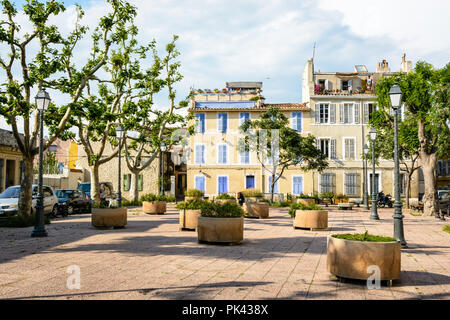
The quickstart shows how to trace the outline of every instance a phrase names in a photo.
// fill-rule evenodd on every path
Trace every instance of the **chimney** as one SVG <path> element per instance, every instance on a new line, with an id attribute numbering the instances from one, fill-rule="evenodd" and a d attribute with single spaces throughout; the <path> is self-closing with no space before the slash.
<path id="1" fill-rule="evenodd" d="M 376 71 L 377 73 L 390 72 L 390 67 L 389 69 L 388 62 L 386 60 L 382 60 L 382 62 L 380 62 L 379 61 L 378 66 Z"/>
<path id="2" fill-rule="evenodd" d="M 402 57 L 401 67 L 400 71 L 405 73 L 409 73 L 412 69 L 412 62 L 410 61 L 406 61 L 406 54 L 404 53 Z"/>

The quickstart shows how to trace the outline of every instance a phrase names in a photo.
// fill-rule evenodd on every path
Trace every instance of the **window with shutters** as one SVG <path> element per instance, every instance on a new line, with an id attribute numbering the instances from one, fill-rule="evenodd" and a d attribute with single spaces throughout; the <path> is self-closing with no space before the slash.
<path id="1" fill-rule="evenodd" d="M 206 146 L 204 145 L 196 145 L 195 148 L 195 164 L 205 164 L 205 154 Z"/>
<path id="2" fill-rule="evenodd" d="M 221 133 L 225 133 L 227 132 L 228 114 L 226 113 L 219 113 L 218 116 L 218 131 Z"/>
<path id="3" fill-rule="evenodd" d="M 364 123 L 368 123 L 370 120 L 372 116 L 372 113 L 378 109 L 374 103 L 365 103 L 363 107 L 364 109 Z"/>
<path id="4" fill-rule="evenodd" d="M 317 141 L 317 148 L 321 150 L 322 153 L 326 155 L 329 159 L 336 159 L 336 141 L 335 139 L 325 138 L 319 138 Z"/>
<path id="5" fill-rule="evenodd" d="M 292 115 L 291 121 L 292 125 L 292 129 L 297 131 L 300 132 L 302 131 L 302 113 L 300 112 L 293 112 Z"/>
<path id="6" fill-rule="evenodd" d="M 328 123 L 329 121 L 329 104 L 320 104 L 319 107 L 319 122 L 322 123 Z"/>
<path id="7" fill-rule="evenodd" d="M 356 145 L 356 139 L 354 138 L 345 138 L 343 139 L 344 143 L 344 159 L 347 160 L 355 160 L 356 158 L 356 148 L 355 143 Z"/>
<path id="8" fill-rule="evenodd" d="M 250 162 L 250 152 L 247 150 L 242 150 L 240 153 L 240 163 L 243 164 L 249 164 Z"/>
<path id="9" fill-rule="evenodd" d="M 303 177 L 301 176 L 293 176 L 292 179 L 292 192 L 294 195 L 298 195 L 303 193 Z"/>
<path id="10" fill-rule="evenodd" d="M 353 123 L 353 103 L 346 103 L 340 106 L 343 108 L 342 113 L 342 120 L 341 122 L 345 124 L 349 124 Z"/>
<path id="11" fill-rule="evenodd" d="M 270 193 L 271 191 L 272 180 L 272 176 L 270 174 L 268 177 L 267 190 L 267 192 Z M 279 181 L 280 180 L 277 180 L 274 185 L 274 189 L 273 193 L 277 194 L 278 192 L 279 194 L 279 187 L 278 189 Z"/>
<path id="12" fill-rule="evenodd" d="M 138 176 L 138 191 L 143 191 L 143 175 L 141 174 L 139 175 Z"/>
<path id="13" fill-rule="evenodd" d="M 225 144 L 219 144 L 218 147 L 218 164 L 226 164 L 227 162 L 227 145 Z"/>
<path id="14" fill-rule="evenodd" d="M 245 122 L 249 120 L 250 120 L 250 113 L 246 112 L 241 112 L 239 116 L 239 126 L 240 126 Z"/>
<path id="15" fill-rule="evenodd" d="M 203 176 L 195 176 L 195 181 L 194 186 L 195 184 L 195 189 L 202 190 L 200 191 L 206 192 L 205 187 L 205 176 L 201 175 Z"/>
<path id="16" fill-rule="evenodd" d="M 228 177 L 226 176 L 218 176 L 218 194 L 227 193 L 228 191 Z"/>
<path id="17" fill-rule="evenodd" d="M 130 190 L 131 174 L 124 174 L 123 177 L 123 189 L 124 191 L 128 191 Z"/>
<path id="18" fill-rule="evenodd" d="M 348 195 L 357 195 L 358 193 L 358 187 L 357 182 L 358 174 L 356 173 L 345 173 L 344 184 L 345 190 L 345 194 Z"/>
<path id="19" fill-rule="evenodd" d="M 400 173 L 399 176 L 399 184 L 400 194 L 403 195 L 405 194 L 406 180 L 406 174 L 402 173 Z"/>
<path id="20" fill-rule="evenodd" d="M 196 119 L 196 123 L 195 132 L 198 133 L 204 133 L 205 131 L 205 114 L 197 114 L 195 115 Z"/>
<path id="21" fill-rule="evenodd" d="M 321 193 L 328 192 L 334 192 L 334 174 L 326 173 L 320 175 L 320 182 L 319 186 L 320 190 Z"/>

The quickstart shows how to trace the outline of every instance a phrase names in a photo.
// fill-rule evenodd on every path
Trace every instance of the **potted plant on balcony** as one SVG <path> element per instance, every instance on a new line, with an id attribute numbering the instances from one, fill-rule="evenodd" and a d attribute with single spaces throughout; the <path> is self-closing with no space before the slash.
<path id="1" fill-rule="evenodd" d="M 296 197 L 297 199 L 296 203 L 301 203 L 305 205 L 315 204 L 316 202 L 314 196 L 311 196 L 303 193 Z"/>
<path id="2" fill-rule="evenodd" d="M 236 203 L 236 198 L 226 193 L 221 193 L 223 194 L 219 194 L 215 199 L 217 202 L 222 203 L 228 202 L 235 203 Z"/>
<path id="3" fill-rule="evenodd" d="M 154 194 L 150 193 L 149 194 L 143 195 L 140 200 L 142 201 L 142 209 L 144 213 L 152 215 L 157 214 L 164 214 L 166 211 L 166 198 L 163 194 L 158 196 Z"/>
<path id="4" fill-rule="evenodd" d="M 365 280 L 373 274 L 373 270 L 369 270 L 369 267 L 376 266 L 380 269 L 380 280 L 394 280 L 400 278 L 401 264 L 401 244 L 394 238 L 382 236 L 370 235 L 367 231 L 363 234 L 339 234 L 329 235 L 327 239 L 327 270 L 336 276 L 346 278 Z"/>
<path id="5" fill-rule="evenodd" d="M 306 205 L 302 203 L 295 203 L 290 206 L 289 213 L 293 219 L 293 225 L 294 229 L 297 228 L 307 229 L 314 230 L 328 230 L 328 211 L 324 210 L 323 207 L 317 205 L 313 203 Z"/>
<path id="6" fill-rule="evenodd" d="M 196 189 L 188 189 L 185 193 L 185 201 L 194 200 L 201 200 L 204 195 L 204 193 L 202 190 Z"/>
<path id="7" fill-rule="evenodd" d="M 93 227 L 100 229 L 106 229 L 113 228 L 115 229 L 124 228 L 127 223 L 127 207 L 110 207 L 103 205 L 93 206 L 91 217 L 91 223 Z"/>
<path id="8" fill-rule="evenodd" d="M 179 211 L 179 222 L 180 230 L 196 230 L 198 225 L 198 217 L 200 216 L 202 209 L 205 211 L 211 206 L 210 202 L 203 200 L 190 200 L 185 202 L 181 202 L 176 205 L 176 207 Z"/>
<path id="9" fill-rule="evenodd" d="M 243 218 L 244 213 L 242 209 L 238 204 L 229 202 L 223 203 L 213 203 L 209 202 L 208 205 L 204 205 L 201 209 L 201 214 L 198 218 L 198 225 L 197 229 L 198 235 L 198 241 L 201 243 L 217 243 L 240 244 L 243 240 L 244 219 Z"/>

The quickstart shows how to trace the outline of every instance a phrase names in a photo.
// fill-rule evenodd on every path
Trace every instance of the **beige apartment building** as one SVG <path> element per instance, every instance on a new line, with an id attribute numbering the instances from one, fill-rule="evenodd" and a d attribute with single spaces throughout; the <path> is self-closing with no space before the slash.
<path id="1" fill-rule="evenodd" d="M 301 193 L 328 192 L 347 195 L 351 198 L 361 200 L 363 196 L 363 147 L 367 142 L 369 114 L 376 108 L 374 91 L 378 78 L 392 75 L 387 61 L 379 62 L 376 72 L 369 72 L 364 65 L 357 65 L 353 72 L 315 72 L 312 58 L 307 62 L 303 72 L 302 103 L 270 104 L 279 107 L 289 120 L 291 127 L 303 135 L 312 135 L 316 137 L 317 145 L 329 158 L 329 168 L 321 173 L 316 171 L 304 172 L 298 167 L 288 168 L 275 187 L 275 193 L 297 195 Z M 187 169 L 187 182 L 188 188 L 202 189 L 206 196 L 212 197 L 222 193 L 234 194 L 246 188 L 256 188 L 268 194 L 271 176 L 265 172 L 253 152 L 240 152 L 237 146 L 240 136 L 239 127 L 245 120 L 258 118 L 260 113 L 266 111 L 269 105 L 254 99 L 262 94 L 262 82 L 228 82 L 223 90 L 195 90 L 189 111 L 194 113 L 196 121 L 196 133 L 189 138 L 190 152 Z M 394 195 L 394 166 L 392 160 L 381 160 L 376 168 L 375 177 L 376 191 L 382 191 L 386 194 Z M 410 197 L 417 198 L 419 193 L 419 177 L 418 172 L 413 178 Z M 411 63 L 402 57 L 402 72 L 411 71 Z M 406 175 L 401 175 L 401 192 L 404 197 Z M 369 183 L 369 193 L 371 193 L 372 173 L 369 169 L 366 178 Z"/>

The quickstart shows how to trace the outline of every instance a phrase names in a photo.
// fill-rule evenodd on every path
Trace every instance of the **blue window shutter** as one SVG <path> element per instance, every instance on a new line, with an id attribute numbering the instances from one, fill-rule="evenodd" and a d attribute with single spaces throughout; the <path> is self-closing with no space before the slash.
<path id="1" fill-rule="evenodd" d="M 301 132 L 302 130 L 302 114 L 303 113 L 299 112 L 297 114 L 297 131 Z"/>
<path id="2" fill-rule="evenodd" d="M 246 189 L 254 188 L 255 186 L 255 180 L 254 176 L 247 176 L 246 179 Z"/>
<path id="3" fill-rule="evenodd" d="M 196 121 L 197 119 L 196 127 L 196 132 L 199 133 L 204 133 L 205 131 L 205 114 L 196 114 Z"/>
<path id="4" fill-rule="evenodd" d="M 221 132 L 226 133 L 227 131 L 227 114 L 224 114 L 223 117 L 222 122 L 223 120 L 223 131 Z"/>
<path id="5" fill-rule="evenodd" d="M 218 116 L 218 131 L 222 133 L 226 133 L 227 131 L 227 114 L 225 113 L 219 113 Z"/>
<path id="6" fill-rule="evenodd" d="M 296 194 L 301 194 L 303 191 L 303 185 L 302 177 L 294 177 L 293 180 L 293 193 Z"/>
<path id="7" fill-rule="evenodd" d="M 228 191 L 227 181 L 227 177 L 218 177 L 218 193 L 227 193 Z"/>
<path id="8" fill-rule="evenodd" d="M 204 193 L 205 191 L 205 177 L 203 176 L 198 176 L 200 177 L 195 177 L 195 188 L 203 191 Z"/>
<path id="9" fill-rule="evenodd" d="M 297 130 L 297 125 L 298 121 L 297 123 L 298 114 L 297 112 L 293 112 L 292 115 L 292 128 L 293 130 Z"/>
<path id="10" fill-rule="evenodd" d="M 218 163 L 222 164 L 226 164 L 227 162 L 227 149 L 226 145 L 219 145 L 219 150 L 218 157 L 219 159 Z"/>
<path id="11" fill-rule="evenodd" d="M 205 131 L 205 114 L 201 114 L 201 118 L 200 116 L 201 122 L 201 132 L 204 133 Z"/>

